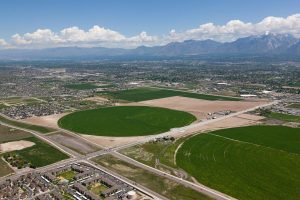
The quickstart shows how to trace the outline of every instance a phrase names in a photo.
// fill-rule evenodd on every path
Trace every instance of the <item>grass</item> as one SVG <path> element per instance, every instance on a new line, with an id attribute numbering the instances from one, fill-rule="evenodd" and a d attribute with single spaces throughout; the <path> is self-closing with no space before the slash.
<path id="1" fill-rule="evenodd" d="M 26 141 L 30 141 L 36 144 L 31 147 L 25 148 L 26 149 L 18 150 L 13 152 L 20 156 L 25 160 L 30 162 L 33 166 L 38 167 L 40 167 L 55 163 L 56 162 L 69 158 L 68 156 L 57 149 L 46 143 L 45 142 L 34 137 L 33 137 L 26 138 Z"/>
<path id="2" fill-rule="evenodd" d="M 278 126 L 253 126 L 247 127 L 221 130 L 205 134 L 200 134 L 189 139 L 183 144 L 176 155 L 176 159 L 178 166 L 192 175 L 201 183 L 237 198 L 240 199 L 297 199 L 300 195 L 300 166 L 300 129 Z"/>
<path id="3" fill-rule="evenodd" d="M 63 177 L 65 179 L 69 181 L 72 181 L 76 174 L 74 171 L 70 170 L 70 171 L 63 172 L 58 175 L 59 177 Z"/>
<path id="4" fill-rule="evenodd" d="M 181 127 L 189 124 L 196 120 L 194 116 L 185 112 L 162 108 L 141 106 L 120 106 L 118 107 L 110 107 L 76 112 L 65 116 L 58 121 L 60 127 L 79 133 L 92 135 L 105 136 L 139 136 L 157 134 L 168 131 L 172 128 L 177 127 Z"/>
<path id="5" fill-rule="evenodd" d="M 300 122 L 300 116 L 285 114 L 273 112 L 271 112 L 271 113 L 264 116 L 270 118 L 284 121 L 289 122 Z"/>
<path id="6" fill-rule="evenodd" d="M 5 103 L 11 105 L 26 104 L 30 104 L 39 103 L 40 101 L 41 100 L 29 97 L 10 97 L 8 98 L 4 98 L 0 99 L 0 102 Z"/>
<path id="7" fill-rule="evenodd" d="M 97 195 L 101 195 L 101 193 L 108 189 L 107 187 L 99 183 L 98 183 L 91 185 L 89 188 L 90 191 Z"/>
<path id="8" fill-rule="evenodd" d="M 0 110 L 6 108 L 7 106 L 1 103 L 0 104 Z"/>
<path id="9" fill-rule="evenodd" d="M 210 199 L 210 198 L 196 191 L 186 187 L 166 178 L 161 177 L 143 169 L 137 167 L 131 164 L 124 161 L 118 159 L 112 156 L 108 155 L 109 156 L 104 156 L 95 158 L 94 161 L 127 178 L 150 189 L 151 190 L 164 196 L 172 200 L 195 200 L 195 199 L 199 200 Z"/>
<path id="10" fill-rule="evenodd" d="M 238 101 L 242 99 L 232 97 L 218 96 L 202 94 L 193 93 L 181 91 L 171 90 L 159 88 L 135 88 L 137 89 L 121 90 L 122 91 L 105 92 L 99 93 L 105 95 L 114 99 L 116 99 L 130 101 L 136 102 L 141 101 L 156 99 L 169 97 L 176 96 L 188 97 L 192 98 L 208 100 L 217 100 L 234 101 Z"/>
<path id="11" fill-rule="evenodd" d="M 11 128 L 6 126 L 0 125 L 0 143 L 3 143 L 12 141 L 21 140 L 25 138 L 31 137 L 33 135 L 29 133 L 21 130 Z"/>
<path id="12" fill-rule="evenodd" d="M 79 84 L 68 84 L 64 86 L 67 88 L 77 90 L 84 90 L 95 89 L 99 87 L 95 85 L 90 83 L 81 83 Z"/>
<path id="13" fill-rule="evenodd" d="M 0 157 L 0 170 L 1 168 L 0 173 L 0 177 L 6 176 L 7 175 L 11 173 L 13 173 L 13 171 L 5 161 L 3 161 Z"/>
<path id="14" fill-rule="evenodd" d="M 29 124 L 8 119 L 2 116 L 0 116 L 0 121 L 7 124 L 18 127 L 34 131 L 42 133 L 47 133 L 55 131 L 54 129 L 46 127 L 44 127 L 36 125 Z"/>
<path id="15" fill-rule="evenodd" d="M 300 109 L 300 103 L 293 103 L 289 105 L 286 107 L 289 108 Z"/>
<path id="16" fill-rule="evenodd" d="M 159 159 L 161 163 L 168 166 L 174 168 L 178 168 L 175 164 L 174 157 L 175 152 L 177 148 L 183 141 L 187 139 L 188 138 L 181 138 L 173 142 L 150 142 L 135 146 L 127 148 L 120 152 L 138 161 L 150 166 L 155 167 L 156 158 L 157 159 Z"/>
<path id="17" fill-rule="evenodd" d="M 293 82 L 291 83 L 287 84 L 292 87 L 300 87 L 300 82 Z"/>

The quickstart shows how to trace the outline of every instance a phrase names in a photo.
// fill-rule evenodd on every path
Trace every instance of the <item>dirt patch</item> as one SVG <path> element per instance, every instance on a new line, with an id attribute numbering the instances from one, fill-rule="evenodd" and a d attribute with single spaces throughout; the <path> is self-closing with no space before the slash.
<path id="1" fill-rule="evenodd" d="M 83 137 L 89 141 L 90 141 L 104 147 L 114 147 L 130 143 L 140 140 L 148 136 L 129 137 L 110 137 L 100 136 L 86 135 L 82 135 Z"/>
<path id="2" fill-rule="evenodd" d="M 92 101 L 97 102 L 105 102 L 109 100 L 103 97 L 96 96 L 94 97 L 85 98 L 84 100 Z"/>
<path id="3" fill-rule="evenodd" d="M 4 143 L 0 144 L 0 151 L 1 153 L 5 152 L 9 152 L 17 150 L 21 150 L 32 146 L 36 144 L 34 143 L 29 141 L 21 140 L 20 141 L 16 141 Z"/>
<path id="4" fill-rule="evenodd" d="M 265 117 L 256 115 L 248 114 L 240 114 L 242 115 L 238 115 L 237 117 L 250 120 L 257 121 L 265 119 Z"/>
<path id="5" fill-rule="evenodd" d="M 249 119 L 245 118 L 245 114 L 240 114 L 242 115 L 235 116 L 221 120 L 217 121 L 197 127 L 189 129 L 184 132 L 178 132 L 173 135 L 174 137 L 178 138 L 183 136 L 190 135 L 196 132 L 204 132 L 217 130 L 222 129 L 238 127 L 261 124 L 260 117 L 258 116 L 253 115 L 253 116 L 247 114 L 246 116 L 251 119 Z"/>
<path id="6" fill-rule="evenodd" d="M 73 136 L 67 133 L 59 132 L 58 133 L 54 133 L 47 136 L 48 137 L 53 140 L 60 144 L 69 148 L 81 154 L 86 154 L 94 152 L 101 149 L 94 145 L 79 137 Z"/>
<path id="7" fill-rule="evenodd" d="M 32 117 L 22 120 L 22 121 L 31 123 L 36 125 L 45 126 L 53 128 L 59 128 L 57 123 L 60 118 L 70 113 L 62 113 L 60 114 L 55 114 L 46 116 L 36 117 Z"/>
<path id="8" fill-rule="evenodd" d="M 266 103 L 266 101 L 211 101 L 191 98 L 176 96 L 175 97 L 171 97 L 159 99 L 144 101 L 138 103 L 141 105 L 146 105 L 151 106 L 162 107 L 171 109 L 184 111 L 189 112 L 193 114 L 197 117 L 198 120 L 206 119 L 208 113 L 212 113 L 222 111 L 229 110 L 235 112 L 241 111 L 244 110 L 257 106 L 262 105 Z"/>

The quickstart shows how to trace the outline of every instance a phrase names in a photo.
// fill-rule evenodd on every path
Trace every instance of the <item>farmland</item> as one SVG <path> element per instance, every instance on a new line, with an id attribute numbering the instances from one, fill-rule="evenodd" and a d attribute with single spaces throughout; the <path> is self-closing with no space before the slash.
<path id="1" fill-rule="evenodd" d="M 65 116 L 58 121 L 59 126 L 78 133 L 101 136 L 139 136 L 157 134 L 168 131 L 172 128 L 177 127 L 181 127 L 189 124 L 196 120 L 194 116 L 186 112 L 178 111 L 162 108 L 139 106 L 122 106 L 118 107 L 110 107 L 76 112 Z"/>
<path id="2" fill-rule="evenodd" d="M 101 94 L 109 97 L 115 99 L 130 101 L 136 102 L 162 98 L 170 97 L 175 96 L 189 97 L 192 98 L 208 100 L 214 100 L 235 101 L 239 101 L 240 99 L 232 97 L 216 96 L 203 94 L 193 93 L 181 91 L 164 89 L 160 88 L 136 88 L 138 89 L 123 90 L 119 91 L 107 92 L 99 93 Z"/>
<path id="3" fill-rule="evenodd" d="M 279 126 L 251 126 L 253 127 L 234 128 L 221 130 L 195 136 L 183 143 L 176 156 L 177 165 L 193 176 L 201 183 L 237 198 L 242 199 L 297 199 L 300 195 L 300 191 L 296 188 L 300 188 L 300 135 L 299 129 Z"/>

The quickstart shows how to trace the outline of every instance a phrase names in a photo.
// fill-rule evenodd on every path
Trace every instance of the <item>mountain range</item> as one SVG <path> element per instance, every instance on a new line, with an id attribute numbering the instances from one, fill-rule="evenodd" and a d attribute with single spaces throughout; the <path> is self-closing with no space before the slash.
<path id="1" fill-rule="evenodd" d="M 0 50 L 0 59 L 61 59 L 84 58 L 93 58 L 127 56 L 166 56 L 170 57 L 183 56 L 212 55 L 287 55 L 300 56 L 300 40 L 289 34 L 265 34 L 263 35 L 251 36 L 238 39 L 232 42 L 227 42 L 223 43 L 211 40 L 188 40 L 181 42 L 174 42 L 161 46 L 157 46 L 151 47 L 141 46 L 134 49 L 110 48 L 98 47 L 89 48 L 77 47 L 64 47 L 40 49 L 6 49 Z"/>

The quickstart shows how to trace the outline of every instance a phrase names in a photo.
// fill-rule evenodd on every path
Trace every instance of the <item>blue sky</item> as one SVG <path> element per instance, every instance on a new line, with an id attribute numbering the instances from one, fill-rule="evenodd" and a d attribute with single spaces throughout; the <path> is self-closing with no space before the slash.
<path id="1" fill-rule="evenodd" d="M 181 32 L 199 27 L 199 25 L 211 22 L 217 25 L 223 25 L 232 20 L 237 19 L 244 22 L 258 23 L 266 17 L 270 16 L 281 17 L 286 17 L 300 12 L 300 0 L 253 0 L 249 1 L 237 0 L 1 0 L 0 7 L 0 38 L 9 41 L 12 35 L 17 34 L 22 35 L 26 33 L 32 33 L 39 29 L 50 29 L 56 33 L 66 28 L 75 26 L 86 31 L 95 25 L 115 31 L 127 37 L 131 37 L 139 34 L 143 31 L 152 36 L 160 36 L 168 34 L 171 29 Z"/>

